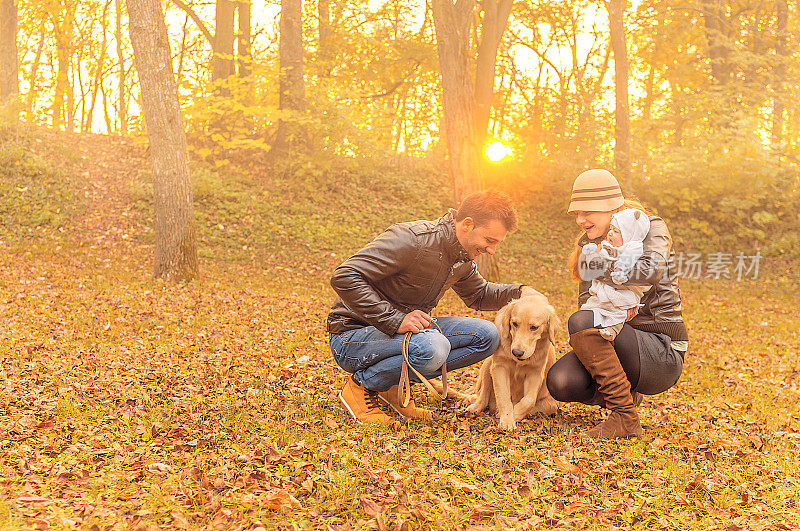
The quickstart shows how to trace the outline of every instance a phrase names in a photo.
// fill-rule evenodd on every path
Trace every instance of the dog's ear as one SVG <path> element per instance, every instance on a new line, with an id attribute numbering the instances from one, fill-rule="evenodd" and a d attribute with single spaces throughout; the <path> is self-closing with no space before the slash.
<path id="1" fill-rule="evenodd" d="M 510 342 L 510 324 L 511 310 L 516 303 L 516 301 L 512 301 L 498 311 L 495 318 L 494 322 L 499 332 L 501 345 L 507 346 Z"/>
<path id="2" fill-rule="evenodd" d="M 548 321 L 548 326 L 549 340 L 555 347 L 555 341 L 557 333 L 560 331 L 561 323 L 554 310 L 553 311 Z"/>

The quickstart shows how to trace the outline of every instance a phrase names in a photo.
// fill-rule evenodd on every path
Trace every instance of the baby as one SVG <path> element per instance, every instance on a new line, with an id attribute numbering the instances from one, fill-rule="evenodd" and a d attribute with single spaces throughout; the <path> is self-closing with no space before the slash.
<path id="1" fill-rule="evenodd" d="M 636 260 L 642 255 L 643 247 L 642 242 L 650 230 L 650 221 L 645 213 L 637 209 L 625 209 L 612 215 L 610 228 L 606 238 L 599 246 L 591 242 L 583 246 L 582 251 L 588 261 L 593 254 L 614 262 L 614 269 L 611 274 L 612 281 L 616 284 L 622 284 L 628 280 Z M 605 283 L 598 279 L 594 279 L 589 290 L 590 298 L 581 306 L 581 310 L 591 310 L 594 315 L 594 325 L 598 328 L 601 335 L 609 341 L 613 341 L 624 325 L 629 309 L 639 305 L 642 296 L 651 286 L 613 286 Z"/>

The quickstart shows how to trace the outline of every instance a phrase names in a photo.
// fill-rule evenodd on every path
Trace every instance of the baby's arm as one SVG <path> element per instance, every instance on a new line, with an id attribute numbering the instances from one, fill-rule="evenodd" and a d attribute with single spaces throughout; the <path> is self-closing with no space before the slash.
<path id="1" fill-rule="evenodd" d="M 591 281 L 595 279 L 601 278 L 605 275 L 609 268 L 611 263 L 608 259 L 597 252 L 598 248 L 597 244 L 589 242 L 583 246 L 579 257 L 578 266 L 580 278 L 584 281 Z M 605 283 L 610 284 L 610 281 L 604 281 Z"/>
<path id="2" fill-rule="evenodd" d="M 613 270 L 610 274 L 612 281 L 616 284 L 622 284 L 628 281 L 629 277 L 627 273 L 621 269 L 618 268 Z"/>

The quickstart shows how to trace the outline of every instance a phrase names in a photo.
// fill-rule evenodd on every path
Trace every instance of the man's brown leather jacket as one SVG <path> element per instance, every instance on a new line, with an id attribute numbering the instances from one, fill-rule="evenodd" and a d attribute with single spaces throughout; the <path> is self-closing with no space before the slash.
<path id="1" fill-rule="evenodd" d="M 437 221 L 423 221 L 395 224 L 334 270 L 330 283 L 338 296 L 327 319 L 327 331 L 334 334 L 371 325 L 388 335 L 394 335 L 406 315 L 415 309 L 430 313 L 451 286 L 469 308 L 480 310 L 498 310 L 513 299 L 520 296 L 521 284 L 499 284 L 487 282 L 480 274 L 474 261 L 470 260 L 456 236 L 452 210 Z"/>
<path id="2" fill-rule="evenodd" d="M 688 341 L 688 334 L 682 315 L 681 298 L 678 283 L 678 276 L 671 236 L 665 222 L 659 216 L 650 215 L 650 229 L 643 241 L 643 255 L 636 261 L 630 279 L 622 285 L 651 286 L 641 299 L 642 306 L 634 318 L 627 324 L 643 331 L 668 334 L 673 341 Z M 579 284 L 578 306 L 581 306 L 590 297 L 589 290 L 592 279 L 601 276 L 605 282 L 614 285 L 610 277 L 611 263 L 596 263 L 594 258 L 588 263 L 582 260 L 579 264 L 583 280 Z M 585 235 L 577 244 L 582 245 L 590 242 L 599 243 L 603 239 L 589 240 Z"/>

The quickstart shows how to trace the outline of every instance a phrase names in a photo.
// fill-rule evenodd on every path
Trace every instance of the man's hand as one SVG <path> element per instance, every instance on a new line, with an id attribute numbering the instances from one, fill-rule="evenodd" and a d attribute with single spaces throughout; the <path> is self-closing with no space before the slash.
<path id="1" fill-rule="evenodd" d="M 429 328 L 432 322 L 432 317 L 426 313 L 420 310 L 414 310 L 406 315 L 398 328 L 397 333 L 402 334 L 409 332 L 417 333 L 424 329 Z"/>
<path id="2" fill-rule="evenodd" d="M 637 315 L 638 311 L 638 307 L 632 307 L 627 310 L 627 316 L 625 320 L 626 322 L 631 320 L 631 319 Z"/>
<path id="3" fill-rule="evenodd" d="M 520 297 L 533 296 L 538 295 L 542 295 L 541 293 L 534 289 L 528 286 L 523 286 L 520 293 Z"/>

